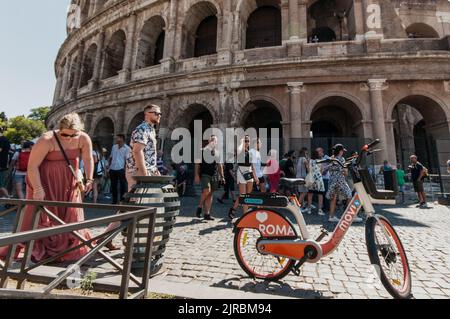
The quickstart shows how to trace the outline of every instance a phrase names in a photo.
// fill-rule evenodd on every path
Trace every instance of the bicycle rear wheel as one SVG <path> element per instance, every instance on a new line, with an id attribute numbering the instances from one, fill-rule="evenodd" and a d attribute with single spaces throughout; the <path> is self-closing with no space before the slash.
<path id="1" fill-rule="evenodd" d="M 371 264 L 379 267 L 379 275 L 382 283 L 386 290 L 395 298 L 402 299 L 406 299 L 411 297 L 411 274 L 406 254 L 403 246 L 397 233 L 387 218 L 378 215 L 377 218 L 372 217 L 367 220 L 366 227 L 366 243 Z"/>

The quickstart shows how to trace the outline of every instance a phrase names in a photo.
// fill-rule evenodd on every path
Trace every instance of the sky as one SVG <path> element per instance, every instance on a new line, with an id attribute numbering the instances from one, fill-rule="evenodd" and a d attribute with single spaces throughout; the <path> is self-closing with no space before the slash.
<path id="1" fill-rule="evenodd" d="M 4 111 L 8 117 L 20 115 L 28 115 L 32 108 L 43 106 L 50 106 L 52 103 L 55 84 L 54 62 L 58 51 L 66 36 L 66 19 L 69 0 L 38 0 L 12 1 L 0 0 L 1 7 L 0 12 L 0 37 L 1 41 L 0 48 L 0 112 Z"/>

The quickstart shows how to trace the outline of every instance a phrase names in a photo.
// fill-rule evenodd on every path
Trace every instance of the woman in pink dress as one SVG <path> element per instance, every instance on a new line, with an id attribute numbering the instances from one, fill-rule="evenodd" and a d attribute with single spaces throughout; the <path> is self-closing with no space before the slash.
<path id="1" fill-rule="evenodd" d="M 44 133 L 33 148 L 30 156 L 27 177 L 26 199 L 30 200 L 81 203 L 85 192 L 89 192 L 92 188 L 93 178 L 93 168 L 92 143 L 89 136 L 83 132 L 83 126 L 78 114 L 68 114 L 60 122 L 59 130 Z M 32 262 L 38 262 L 58 254 L 65 250 L 79 245 L 81 241 L 70 233 L 66 233 L 35 241 L 32 254 Z M 48 207 L 50 211 L 66 223 L 80 222 L 84 220 L 84 211 L 78 208 Z M 83 192 L 79 189 L 77 180 L 69 168 L 55 137 L 56 134 L 73 168 L 77 172 L 80 160 L 83 159 L 87 182 Z M 70 252 L 58 259 L 59 262 L 68 261 L 77 261 L 90 250 L 84 246 Z M 20 231 L 31 231 L 34 206 L 26 206 L 22 225 Z M 46 214 L 41 211 L 38 228 L 46 228 L 59 225 Z M 88 240 L 92 238 L 88 230 L 78 231 L 82 236 Z M 7 253 L 7 247 L 0 247 L 0 258 L 4 259 Z M 17 259 L 23 249 L 22 245 L 14 254 Z"/>
<path id="2" fill-rule="evenodd" d="M 278 192 L 279 185 L 282 172 L 281 171 L 279 163 L 277 157 L 277 151 L 273 150 L 272 149 L 269 153 L 269 159 L 267 162 L 266 166 L 264 168 L 263 172 L 268 178 L 270 186 L 270 193 L 274 193 Z"/>

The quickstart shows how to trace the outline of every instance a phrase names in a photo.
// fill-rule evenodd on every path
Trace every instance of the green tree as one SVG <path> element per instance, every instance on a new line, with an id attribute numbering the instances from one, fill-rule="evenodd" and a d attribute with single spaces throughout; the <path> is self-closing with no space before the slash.
<path id="1" fill-rule="evenodd" d="M 24 140 L 31 140 L 37 138 L 45 132 L 45 125 L 43 121 L 39 120 L 35 120 L 31 118 L 27 118 L 24 116 L 16 116 L 18 117 L 11 118 L 8 122 L 8 128 L 4 134 L 12 143 L 16 144 L 20 144 Z"/>
<path id="2" fill-rule="evenodd" d="M 28 118 L 33 120 L 45 122 L 47 116 L 50 111 L 51 108 L 46 106 L 44 107 L 40 107 L 32 109 L 31 108 L 31 113 L 28 117 Z"/>

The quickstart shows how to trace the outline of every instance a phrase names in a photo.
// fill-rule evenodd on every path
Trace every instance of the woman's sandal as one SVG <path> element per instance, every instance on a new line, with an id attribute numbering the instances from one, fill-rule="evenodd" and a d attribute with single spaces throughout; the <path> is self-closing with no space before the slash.
<path id="1" fill-rule="evenodd" d="M 236 208 L 235 210 L 232 206 L 229 210 L 228 215 L 229 219 L 232 220 L 236 217 L 236 213 L 235 215 L 236 210 Z"/>

